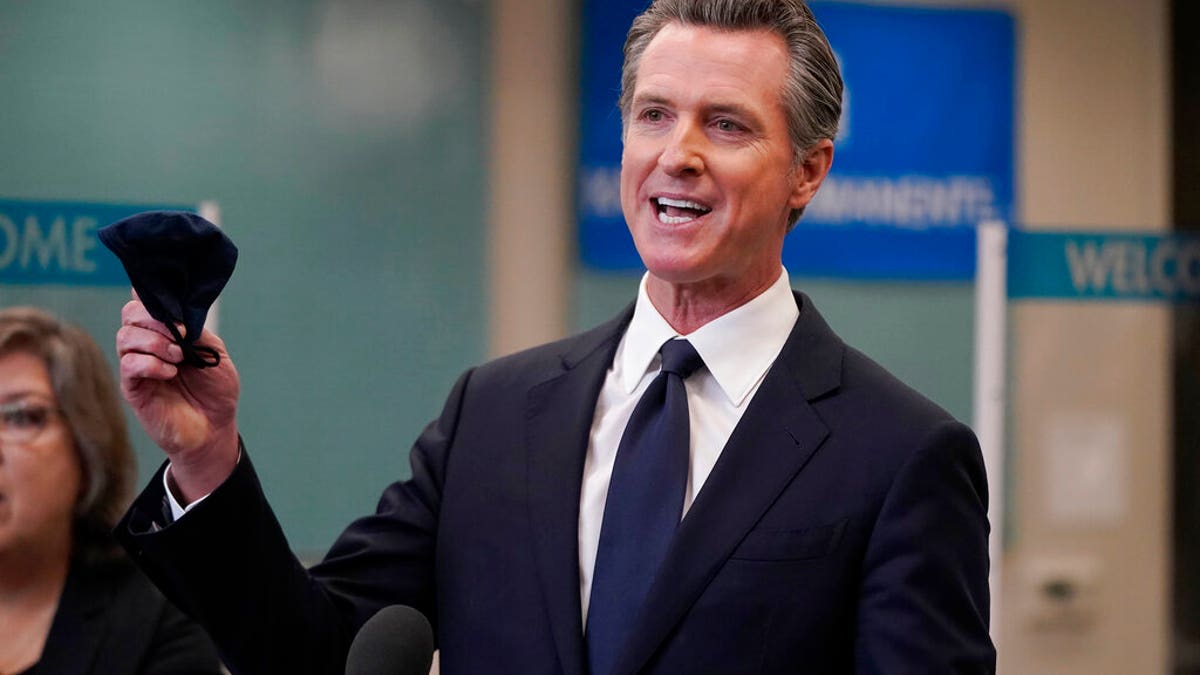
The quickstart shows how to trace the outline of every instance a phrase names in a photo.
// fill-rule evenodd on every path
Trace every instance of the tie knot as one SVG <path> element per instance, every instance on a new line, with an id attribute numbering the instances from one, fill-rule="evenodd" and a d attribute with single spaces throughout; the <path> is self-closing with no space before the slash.
<path id="1" fill-rule="evenodd" d="M 663 344 L 660 350 L 662 360 L 661 371 L 666 372 L 671 372 L 685 379 L 705 364 L 695 349 L 686 339 L 672 339 Z"/>

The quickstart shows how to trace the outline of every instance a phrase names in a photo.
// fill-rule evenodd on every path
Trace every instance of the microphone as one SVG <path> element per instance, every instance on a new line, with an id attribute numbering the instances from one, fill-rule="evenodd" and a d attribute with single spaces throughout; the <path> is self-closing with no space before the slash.
<path id="1" fill-rule="evenodd" d="M 381 609 L 360 628 L 351 645 L 346 662 L 346 675 L 428 675 L 432 662 L 434 647 L 434 640 L 432 628 L 426 617 L 414 608 L 402 605 L 393 605 Z"/>

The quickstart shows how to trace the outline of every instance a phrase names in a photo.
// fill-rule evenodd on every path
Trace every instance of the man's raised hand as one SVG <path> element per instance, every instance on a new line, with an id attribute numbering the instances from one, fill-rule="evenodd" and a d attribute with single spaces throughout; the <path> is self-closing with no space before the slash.
<path id="1" fill-rule="evenodd" d="M 238 439 L 236 411 L 240 388 L 238 375 L 221 339 L 205 329 L 197 343 L 213 348 L 219 356 L 218 366 L 201 369 L 182 364 L 184 354 L 166 326 L 152 317 L 136 295 L 122 310 L 122 323 L 116 339 L 122 393 L 151 439 L 166 452 L 171 461 L 171 478 L 180 497 L 188 503 L 211 492 L 232 473 L 238 459 Z"/>

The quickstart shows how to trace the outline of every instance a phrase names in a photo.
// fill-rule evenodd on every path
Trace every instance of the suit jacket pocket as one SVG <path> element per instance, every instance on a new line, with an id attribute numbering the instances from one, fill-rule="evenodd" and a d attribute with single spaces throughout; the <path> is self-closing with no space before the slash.
<path id="1" fill-rule="evenodd" d="M 800 529 L 756 528 L 750 531 L 731 555 L 731 559 L 767 561 L 781 561 L 815 559 L 828 555 L 836 549 L 843 535 L 848 518 L 831 524 Z"/>

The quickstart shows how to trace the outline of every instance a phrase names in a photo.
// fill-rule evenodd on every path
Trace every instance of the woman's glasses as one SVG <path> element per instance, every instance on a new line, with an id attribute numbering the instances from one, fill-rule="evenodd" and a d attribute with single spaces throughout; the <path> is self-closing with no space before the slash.
<path id="1" fill-rule="evenodd" d="M 23 445 L 33 442 L 49 426 L 53 416 L 58 412 L 57 408 L 47 404 L 33 401 L 19 401 L 10 403 L 0 404 L 0 442 L 12 445 Z"/>

